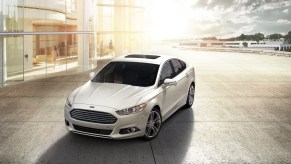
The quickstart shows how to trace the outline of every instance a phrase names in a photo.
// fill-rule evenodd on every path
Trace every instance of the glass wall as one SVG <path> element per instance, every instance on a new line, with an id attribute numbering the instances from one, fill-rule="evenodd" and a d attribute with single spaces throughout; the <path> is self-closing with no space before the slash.
<path id="1" fill-rule="evenodd" d="M 143 46 L 142 42 L 143 38 L 142 25 L 144 8 L 139 0 L 126 0 L 122 1 L 118 0 L 44 0 L 0 0 L 0 83 L 0 87 L 2 86 L 33 79 L 55 76 L 59 76 L 87 71 L 96 67 L 99 60 L 109 60 L 116 56 L 131 52 L 140 52 Z"/>
<path id="2" fill-rule="evenodd" d="M 144 18 L 144 8 L 141 1 L 127 0 L 122 1 L 118 0 L 98 0 L 97 7 L 97 14 L 96 18 L 98 35 L 97 36 L 97 44 L 99 48 L 98 55 L 101 56 L 112 55 L 116 55 L 125 54 L 131 52 L 138 52 L 142 51 L 144 45 L 142 41 L 144 40 L 143 36 Z"/>

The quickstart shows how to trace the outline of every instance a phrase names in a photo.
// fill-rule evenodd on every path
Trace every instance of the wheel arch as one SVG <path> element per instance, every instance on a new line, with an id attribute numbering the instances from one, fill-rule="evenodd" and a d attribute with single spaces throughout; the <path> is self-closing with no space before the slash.
<path id="1" fill-rule="evenodd" d="M 196 86 L 195 85 L 195 81 L 193 81 L 189 84 L 192 85 L 193 83 L 194 86 L 194 90 Z"/>
<path id="2" fill-rule="evenodd" d="M 156 106 L 153 106 L 152 110 L 155 109 L 157 109 L 159 111 L 162 121 L 163 119 L 163 115 L 162 117 L 161 109 L 159 105 L 154 105 Z"/>

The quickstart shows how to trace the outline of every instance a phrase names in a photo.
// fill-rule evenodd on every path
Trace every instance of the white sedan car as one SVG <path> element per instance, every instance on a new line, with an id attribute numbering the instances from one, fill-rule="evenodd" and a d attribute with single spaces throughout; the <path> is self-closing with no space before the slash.
<path id="1" fill-rule="evenodd" d="M 161 128 L 162 122 L 164 121 L 182 106 L 191 107 L 194 101 L 195 85 L 195 77 L 194 68 L 183 61 L 179 59 L 165 56 L 151 55 L 143 55 L 131 54 L 111 61 L 96 74 L 90 74 L 91 80 L 75 90 L 68 96 L 65 107 L 65 121 L 67 129 L 72 132 L 80 134 L 98 137 L 116 139 L 121 139 L 137 137 L 143 137 L 149 140 L 157 136 Z"/>

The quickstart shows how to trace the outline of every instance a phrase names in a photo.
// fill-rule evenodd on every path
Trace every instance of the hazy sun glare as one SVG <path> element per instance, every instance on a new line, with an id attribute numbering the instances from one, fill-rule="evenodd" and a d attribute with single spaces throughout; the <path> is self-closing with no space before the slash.
<path id="1" fill-rule="evenodd" d="M 166 39 L 174 37 L 178 37 L 185 36 L 187 33 L 187 28 L 190 23 L 191 19 L 193 16 L 193 10 L 191 9 L 191 5 L 188 4 L 175 1 L 167 0 L 169 1 L 163 0 L 159 0 L 157 1 L 153 1 L 153 4 L 151 4 L 149 12 L 149 32 L 151 36 L 151 38 L 158 39 Z"/>

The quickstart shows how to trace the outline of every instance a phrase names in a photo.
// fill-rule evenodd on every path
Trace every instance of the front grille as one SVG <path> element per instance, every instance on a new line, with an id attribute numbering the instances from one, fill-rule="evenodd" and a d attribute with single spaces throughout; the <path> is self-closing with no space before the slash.
<path id="1" fill-rule="evenodd" d="M 117 118 L 111 114 L 103 112 L 95 111 L 86 110 L 80 109 L 73 109 L 70 113 L 72 118 L 76 119 L 77 120 L 89 122 L 95 123 L 108 124 L 114 124 L 117 120 Z"/>
<path id="2" fill-rule="evenodd" d="M 99 129 L 91 128 L 75 125 L 73 124 L 74 129 L 80 131 L 84 132 L 97 134 L 104 135 L 110 135 L 112 131 L 113 130 L 109 130 Z"/>

